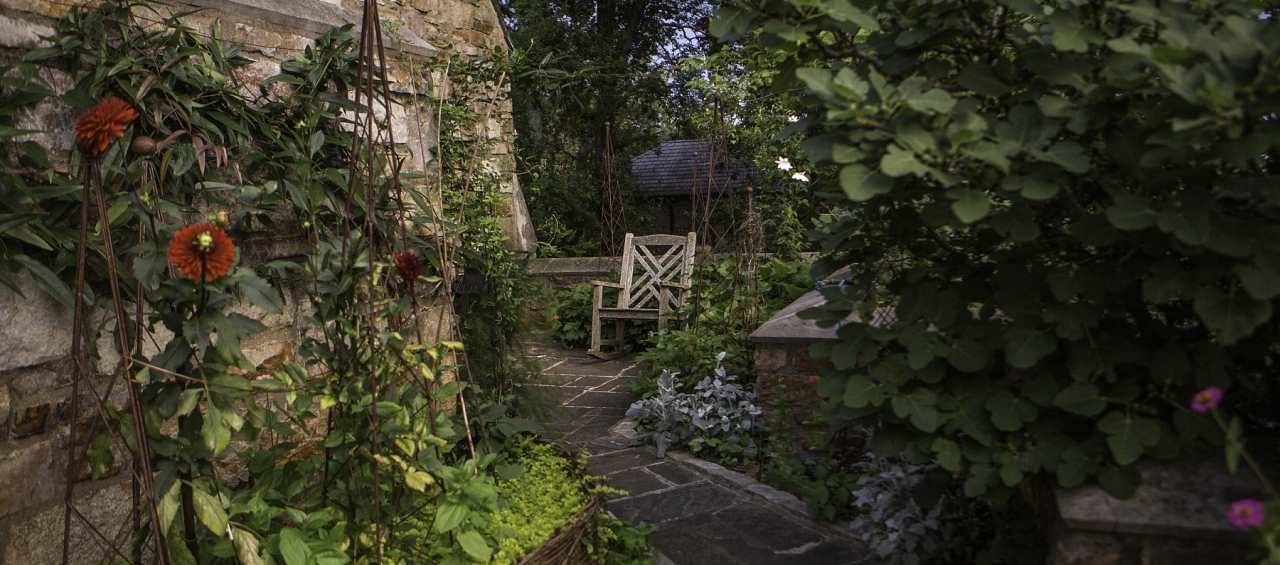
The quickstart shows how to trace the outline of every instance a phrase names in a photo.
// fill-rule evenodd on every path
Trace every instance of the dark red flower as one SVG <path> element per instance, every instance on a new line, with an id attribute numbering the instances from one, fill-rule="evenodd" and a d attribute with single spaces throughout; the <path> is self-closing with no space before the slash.
<path id="1" fill-rule="evenodd" d="M 234 260 L 235 254 L 235 246 L 226 232 L 208 223 L 202 223 L 184 227 L 177 232 L 171 242 L 168 254 L 169 262 L 179 267 L 179 274 L 190 278 L 194 281 L 211 281 L 215 278 L 227 274 Z"/>
<path id="2" fill-rule="evenodd" d="M 89 155 L 94 156 L 99 155 L 104 152 L 111 142 L 123 135 L 126 124 L 132 121 L 138 117 L 137 112 L 125 102 L 119 99 L 109 98 L 101 101 L 97 106 L 81 115 L 77 121 L 76 128 L 76 139 Z"/>
<path id="3" fill-rule="evenodd" d="M 421 269 L 419 260 L 415 253 L 405 251 L 395 254 L 395 263 L 398 275 L 405 280 L 410 281 L 416 281 L 421 275 Z"/>

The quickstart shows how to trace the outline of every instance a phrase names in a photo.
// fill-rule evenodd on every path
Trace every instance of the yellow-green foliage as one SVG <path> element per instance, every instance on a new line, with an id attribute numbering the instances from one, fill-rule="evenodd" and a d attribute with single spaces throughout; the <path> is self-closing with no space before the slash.
<path id="1" fill-rule="evenodd" d="M 491 561 L 496 565 L 511 565 L 547 540 L 558 526 L 585 506 L 587 499 L 582 480 L 571 473 L 573 462 L 556 454 L 551 446 L 529 442 L 515 448 L 514 462 L 523 466 L 523 472 L 514 479 L 500 483 L 500 489 L 507 503 L 505 507 L 493 515 L 490 527 L 493 535 L 499 539 L 499 548 Z"/>

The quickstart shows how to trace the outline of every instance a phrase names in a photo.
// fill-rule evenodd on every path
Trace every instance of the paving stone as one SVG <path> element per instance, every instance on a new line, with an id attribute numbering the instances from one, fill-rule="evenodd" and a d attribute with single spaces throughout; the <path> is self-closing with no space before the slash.
<path id="1" fill-rule="evenodd" d="M 842 540 L 832 541 L 797 523 L 760 506 L 751 504 L 731 507 L 719 512 L 682 518 L 661 524 L 653 538 L 660 551 L 675 563 L 682 565 L 705 563 L 739 563 L 747 565 L 844 565 L 862 562 L 868 554 L 865 548 L 850 541 Z"/>
<path id="2" fill-rule="evenodd" d="M 707 480 L 696 473 L 674 464 L 665 462 L 647 466 L 648 470 L 675 484 L 680 485 Z"/>
<path id="3" fill-rule="evenodd" d="M 609 486 L 627 491 L 628 496 L 637 496 L 654 491 L 670 488 L 670 485 L 663 482 L 656 476 L 641 468 L 624 470 L 609 476 Z"/>
<path id="4" fill-rule="evenodd" d="M 605 475 L 627 469 L 642 467 L 662 461 L 645 448 L 636 447 L 611 454 L 589 457 L 587 471 L 595 475 Z"/>
<path id="5" fill-rule="evenodd" d="M 609 508 L 617 517 L 633 522 L 645 522 L 651 524 L 657 524 L 671 520 L 690 518 L 700 514 L 711 514 L 743 501 L 742 495 L 718 485 L 706 483 L 699 483 L 680 487 L 659 493 L 619 499 L 609 502 Z"/>
<path id="6" fill-rule="evenodd" d="M 564 378 L 574 379 L 568 382 L 567 386 L 590 389 L 609 385 L 617 381 L 618 377 L 608 376 L 583 376 L 563 375 Z"/>
<path id="7" fill-rule="evenodd" d="M 630 406 L 632 402 L 630 395 L 626 393 L 610 392 L 586 392 L 573 399 L 567 406 L 601 407 L 616 408 L 624 410 Z"/>
<path id="8" fill-rule="evenodd" d="M 633 361 L 624 358 L 619 360 L 607 361 L 582 361 L 571 359 L 555 368 L 554 372 L 561 374 L 594 375 L 599 376 L 614 376 L 618 375 L 633 365 Z"/>

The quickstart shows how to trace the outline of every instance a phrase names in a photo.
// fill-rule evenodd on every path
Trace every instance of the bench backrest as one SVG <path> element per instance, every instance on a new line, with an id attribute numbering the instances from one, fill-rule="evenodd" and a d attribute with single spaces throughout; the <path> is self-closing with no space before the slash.
<path id="1" fill-rule="evenodd" d="M 691 282 L 697 233 L 691 232 L 687 236 L 663 235 L 636 236 L 627 232 L 624 242 L 620 281 L 624 287 L 619 294 L 619 308 L 658 309 L 658 302 L 661 296 L 660 283 L 676 283 L 687 285 Z M 672 292 L 667 311 L 677 310 L 682 304 L 685 292 Z"/>

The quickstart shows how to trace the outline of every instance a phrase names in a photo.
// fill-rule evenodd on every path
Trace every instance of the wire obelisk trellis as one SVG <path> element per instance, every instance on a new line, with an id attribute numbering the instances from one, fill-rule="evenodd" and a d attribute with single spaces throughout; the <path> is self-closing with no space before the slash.
<path id="1" fill-rule="evenodd" d="M 170 563 L 165 538 L 153 532 L 127 557 L 124 550 L 140 527 L 139 507 L 144 507 L 152 524 L 158 523 L 149 446 L 138 386 L 134 376 L 133 353 L 143 332 L 135 330 L 134 343 L 130 343 L 123 298 L 120 286 L 110 222 L 94 222 L 100 225 L 107 276 L 115 319 L 114 333 L 119 354 L 119 361 L 105 387 L 97 387 L 82 346 L 85 337 L 85 287 L 89 246 L 90 206 L 95 207 L 98 218 L 109 218 L 102 180 L 101 165 L 97 156 L 91 156 L 84 165 L 78 242 L 72 334 L 72 389 L 64 509 L 62 565 L 70 564 L 73 527 L 77 526 L 84 529 L 106 558 L 138 561 L 144 548 L 149 549 L 161 565 Z M 130 470 L 132 482 L 132 516 L 125 523 L 97 524 L 82 512 L 75 497 L 75 485 L 91 472 L 87 454 L 90 444 L 89 438 L 103 431 L 108 432 L 113 446 L 134 454 Z M 126 387 L 136 450 L 130 448 L 121 431 L 113 426 L 108 418 L 107 403 L 118 385 Z M 81 406 L 82 393 L 86 388 L 91 407 Z M 139 307 L 134 322 L 141 329 L 143 312 Z M 78 427 L 86 425 L 86 437 L 78 438 Z"/>
<path id="2" fill-rule="evenodd" d="M 617 256 L 621 254 L 620 245 L 627 231 L 624 203 L 618 178 L 616 173 L 615 156 L 612 140 L 611 123 L 605 121 L 604 166 L 604 181 L 602 198 L 601 221 L 601 255 L 608 256 Z"/>

